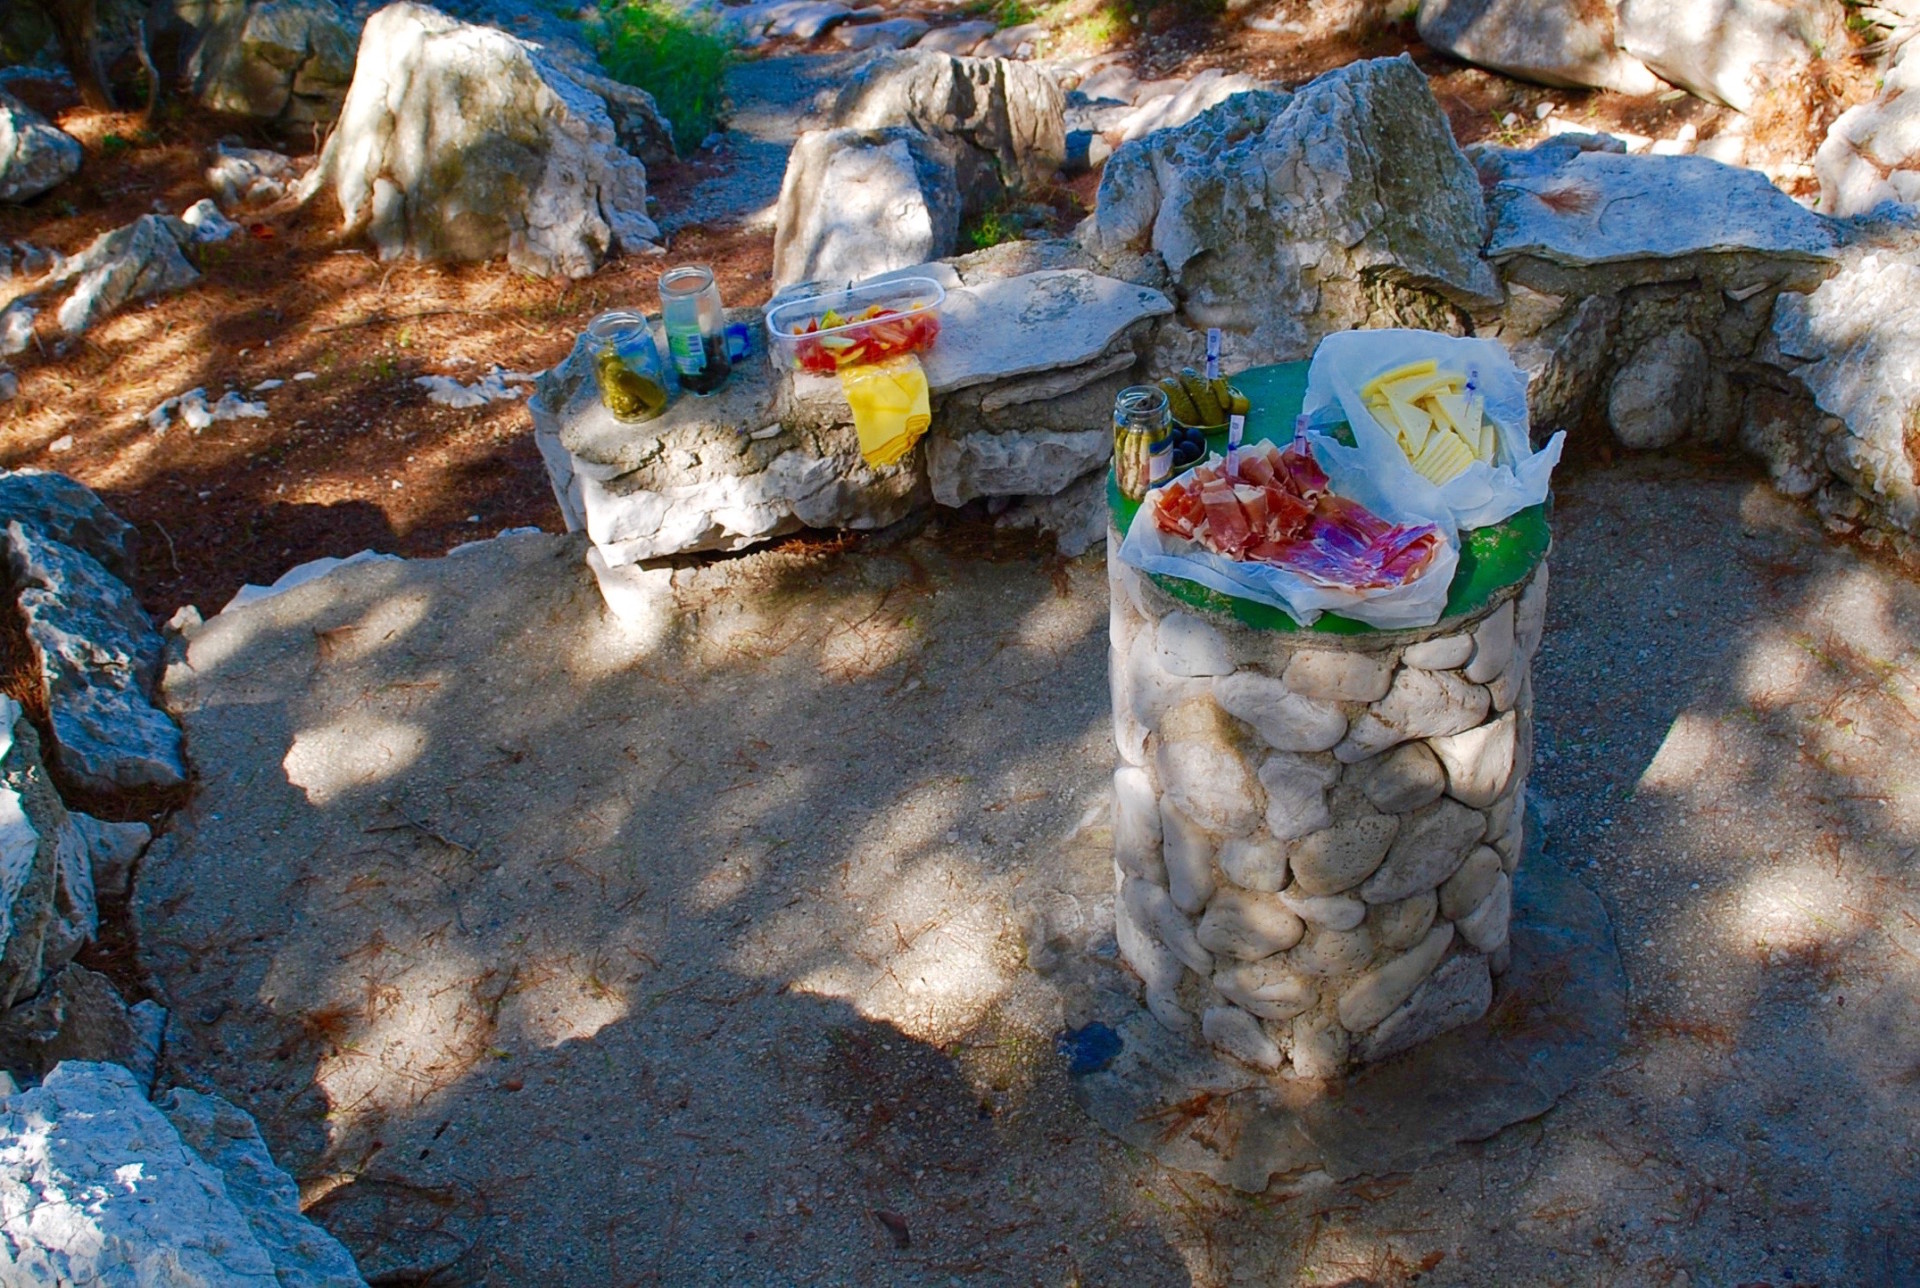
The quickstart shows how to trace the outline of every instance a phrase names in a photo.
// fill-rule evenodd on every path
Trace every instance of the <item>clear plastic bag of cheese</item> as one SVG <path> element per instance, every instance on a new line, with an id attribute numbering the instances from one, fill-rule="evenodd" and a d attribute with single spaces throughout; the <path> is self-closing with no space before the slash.
<path id="1" fill-rule="evenodd" d="M 1415 511 L 1433 517 L 1447 515 L 1461 531 L 1493 525 L 1546 500 L 1566 434 L 1558 432 L 1537 452 L 1531 445 L 1526 395 L 1527 379 L 1497 342 L 1406 328 L 1337 332 L 1320 341 L 1310 364 L 1303 414 L 1317 424 L 1330 418 L 1316 413 L 1337 405 L 1353 434 L 1351 449 L 1318 431 L 1311 436 L 1336 488 L 1358 476 L 1413 475 L 1395 487 Z"/>

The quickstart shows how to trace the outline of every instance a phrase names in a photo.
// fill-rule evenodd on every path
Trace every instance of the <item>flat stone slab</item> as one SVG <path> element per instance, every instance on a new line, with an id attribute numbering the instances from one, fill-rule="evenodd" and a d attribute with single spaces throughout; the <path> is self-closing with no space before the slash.
<path id="1" fill-rule="evenodd" d="M 1140 321 L 1173 313 L 1173 304 L 1158 291 L 1081 270 L 1048 270 L 950 291 L 941 313 L 941 339 L 923 360 L 932 391 L 943 392 L 1088 363 L 1104 355 L 1129 327 Z"/>
<path id="2" fill-rule="evenodd" d="M 1106 1068 L 1073 1079 L 1074 1095 L 1086 1112 L 1108 1131 L 1171 1167 L 1199 1173 L 1248 1193 L 1264 1192 L 1273 1181 L 1320 1170 L 1336 1181 L 1414 1169 L 1444 1156 L 1463 1143 L 1487 1139 L 1509 1125 L 1543 1115 L 1578 1082 L 1611 1064 L 1625 1034 L 1626 986 L 1609 919 L 1599 898 L 1550 857 L 1530 856 L 1516 881 L 1510 970 L 1496 982 L 1494 1006 L 1484 1018 L 1366 1069 L 1341 1083 L 1263 1078 L 1166 1030 L 1142 1008 L 1105 1017 L 1123 1045 Z"/>
<path id="3" fill-rule="evenodd" d="M 1743 253 L 1829 263 L 1835 259 L 1836 238 L 1831 224 L 1796 203 L 1757 172 L 1694 156 L 1631 156 L 1592 151 L 1579 153 L 1550 175 L 1510 179 L 1495 186 L 1491 200 L 1493 229 L 1485 255 L 1497 262 L 1525 255 L 1575 269 L 1644 259 L 1668 259 L 1695 255 Z"/>

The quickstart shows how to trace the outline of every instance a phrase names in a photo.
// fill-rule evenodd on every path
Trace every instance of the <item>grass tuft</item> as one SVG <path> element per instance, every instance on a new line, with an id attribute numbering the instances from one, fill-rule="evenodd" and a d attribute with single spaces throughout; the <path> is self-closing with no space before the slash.
<path id="1" fill-rule="evenodd" d="M 647 0 L 604 0 L 591 28 L 597 54 L 612 77 L 648 91 L 672 125 L 675 147 L 682 156 L 694 151 L 715 128 L 724 102 L 724 79 L 734 57 L 731 44 L 710 19 Z"/>

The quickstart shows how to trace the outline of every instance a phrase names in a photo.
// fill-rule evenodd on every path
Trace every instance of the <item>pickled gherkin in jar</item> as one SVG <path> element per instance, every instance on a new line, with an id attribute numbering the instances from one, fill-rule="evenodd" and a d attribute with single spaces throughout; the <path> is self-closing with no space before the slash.
<path id="1" fill-rule="evenodd" d="M 602 404 L 618 419 L 629 423 L 650 420 L 664 412 L 670 400 L 665 374 L 648 320 L 635 312 L 611 312 L 594 319 L 586 334 Z"/>
<path id="2" fill-rule="evenodd" d="M 665 410 L 668 400 L 667 391 L 660 383 L 632 369 L 617 349 L 610 345 L 595 354 L 595 370 L 603 402 L 616 418 L 627 421 L 644 421 L 658 416 Z"/>

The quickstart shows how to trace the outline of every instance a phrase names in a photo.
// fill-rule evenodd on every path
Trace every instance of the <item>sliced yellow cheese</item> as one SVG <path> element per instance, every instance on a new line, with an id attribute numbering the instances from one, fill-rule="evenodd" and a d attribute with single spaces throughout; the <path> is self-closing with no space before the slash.
<path id="1" fill-rule="evenodd" d="M 1464 377 L 1456 372 L 1436 372 L 1417 376 L 1407 377 L 1383 384 L 1382 389 L 1387 395 L 1412 403 L 1443 392 L 1458 393 L 1464 388 Z"/>
<path id="2" fill-rule="evenodd" d="M 1470 412 L 1470 398 L 1462 392 L 1437 393 L 1432 401 L 1436 408 L 1445 415 L 1452 426 L 1465 432 L 1470 432 L 1477 422 Z"/>
<path id="3" fill-rule="evenodd" d="M 1384 385 L 1412 377 L 1431 375 L 1437 370 L 1437 363 L 1433 360 L 1425 360 L 1390 370 L 1375 377 L 1362 386 L 1361 392 L 1363 399 L 1368 398 Z"/>
<path id="4" fill-rule="evenodd" d="M 1496 464 L 1498 448 L 1497 436 L 1493 422 L 1482 418 L 1477 454 L 1479 459 L 1491 465 Z"/>
<path id="5" fill-rule="evenodd" d="M 1449 431 L 1434 434 L 1418 458 L 1412 462 L 1416 471 L 1437 485 L 1444 485 L 1464 470 L 1473 460 L 1473 452 L 1458 435 Z"/>

